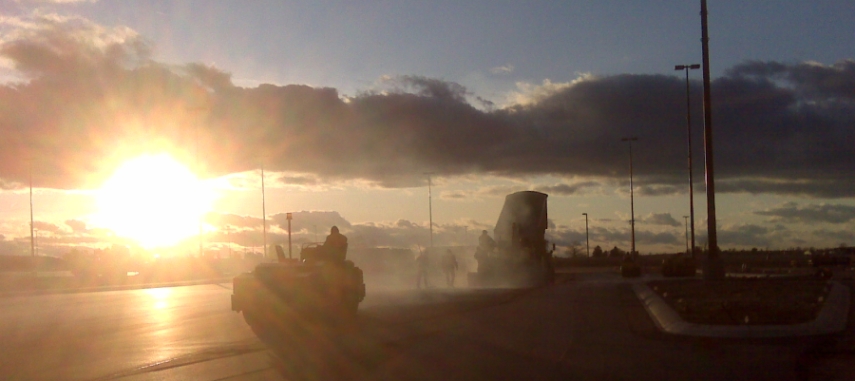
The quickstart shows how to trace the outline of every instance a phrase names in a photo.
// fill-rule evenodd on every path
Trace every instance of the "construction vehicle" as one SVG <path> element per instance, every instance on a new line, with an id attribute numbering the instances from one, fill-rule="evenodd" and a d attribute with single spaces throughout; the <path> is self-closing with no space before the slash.
<path id="1" fill-rule="evenodd" d="M 313 243 L 302 246 L 299 259 L 286 258 L 282 246 L 276 246 L 278 262 L 260 263 L 252 272 L 240 274 L 233 281 L 233 293 L 231 297 L 231 310 L 242 313 L 246 321 L 256 333 L 261 333 L 284 328 L 288 325 L 308 321 L 324 323 L 333 323 L 352 320 L 357 312 L 359 303 L 365 298 L 365 288 L 362 271 L 349 260 L 318 243 Z"/>
<path id="2" fill-rule="evenodd" d="M 553 258 L 554 243 L 549 250 L 549 243 L 545 238 L 545 232 L 548 227 L 547 206 L 547 194 L 534 191 L 521 191 L 506 196 L 505 202 L 494 230 L 495 248 L 478 248 L 474 257 L 478 263 L 477 272 L 469 272 L 468 277 L 469 287 L 487 287 L 508 286 L 512 287 L 529 286 L 537 286 L 554 283 L 555 274 Z"/>

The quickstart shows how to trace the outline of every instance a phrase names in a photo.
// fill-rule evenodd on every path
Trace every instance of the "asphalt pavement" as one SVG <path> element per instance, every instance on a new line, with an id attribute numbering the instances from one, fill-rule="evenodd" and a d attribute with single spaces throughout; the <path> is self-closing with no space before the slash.
<path id="1" fill-rule="evenodd" d="M 373 291 L 370 287 L 356 323 L 331 330 L 310 320 L 293 322 L 288 331 L 259 338 L 229 306 L 230 283 L 166 288 L 46 295 L 0 297 L 0 380 L 488 380 L 568 380 L 802 380 L 821 373 L 811 370 L 821 362 L 813 355 L 824 339 L 726 340 L 678 337 L 660 332 L 627 281 L 612 273 L 577 274 L 559 285 L 525 290 L 479 290 L 453 289 Z M 824 372 L 822 379 L 835 379 Z"/>

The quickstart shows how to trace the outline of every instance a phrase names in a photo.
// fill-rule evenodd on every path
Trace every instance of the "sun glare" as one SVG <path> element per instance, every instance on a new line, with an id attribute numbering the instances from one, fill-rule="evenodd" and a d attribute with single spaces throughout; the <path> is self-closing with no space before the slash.
<path id="1" fill-rule="evenodd" d="M 209 211 L 214 200 L 214 191 L 205 185 L 186 167 L 167 154 L 141 156 L 126 162 L 106 181 L 97 193 L 98 212 L 93 219 L 93 225 L 109 229 L 120 236 L 133 239 L 146 248 L 172 246 L 187 238 L 198 234 L 202 216 Z"/>

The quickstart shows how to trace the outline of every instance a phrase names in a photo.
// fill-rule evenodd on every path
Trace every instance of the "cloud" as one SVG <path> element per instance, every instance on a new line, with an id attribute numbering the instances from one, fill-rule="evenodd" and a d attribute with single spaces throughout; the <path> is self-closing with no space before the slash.
<path id="1" fill-rule="evenodd" d="M 513 72 L 515 68 L 514 65 L 510 64 L 505 64 L 505 65 L 494 67 L 490 69 L 490 73 L 499 75 L 500 74 L 509 74 Z"/>
<path id="2" fill-rule="evenodd" d="M 292 217 L 291 224 L 292 233 L 301 231 L 322 237 L 326 237 L 332 226 L 337 226 L 343 233 L 347 231 L 352 227 L 351 223 L 342 217 L 338 212 L 330 211 L 302 211 L 291 213 Z M 287 231 L 288 226 L 287 213 L 279 213 L 269 217 L 268 224 L 277 226 L 281 229 Z"/>
<path id="3" fill-rule="evenodd" d="M 59 233 L 62 231 L 60 227 L 52 223 L 40 221 L 33 221 L 33 228 L 39 231 L 44 232 Z"/>
<path id="4" fill-rule="evenodd" d="M 74 219 L 70 219 L 65 221 L 65 224 L 71 228 L 73 233 L 84 233 L 87 231 L 86 224 L 84 221 L 82 221 Z"/>
<path id="5" fill-rule="evenodd" d="M 466 192 L 462 191 L 442 191 L 440 195 L 440 198 L 444 200 L 463 200 L 467 199 L 470 195 Z"/>
<path id="6" fill-rule="evenodd" d="M 828 244 L 819 247 L 830 247 L 842 245 L 845 246 L 851 246 L 855 241 L 855 233 L 851 229 L 839 230 L 819 229 L 814 232 L 815 235 Z"/>
<path id="7" fill-rule="evenodd" d="M 651 225 L 659 225 L 675 227 L 680 226 L 682 224 L 672 217 L 670 213 L 652 213 L 648 215 L 639 219 L 639 223 L 640 222 Z"/>
<path id="8" fill-rule="evenodd" d="M 636 230 L 636 238 L 637 244 L 648 245 L 678 245 L 684 242 L 685 237 L 680 234 L 676 234 L 672 232 L 654 232 L 643 230 Z M 637 246 L 637 250 L 641 251 Z M 655 252 L 658 250 L 652 250 Z"/>
<path id="9" fill-rule="evenodd" d="M 837 204 L 810 204 L 802 206 L 795 203 L 787 203 L 777 207 L 753 212 L 758 215 L 772 217 L 772 221 L 794 222 L 807 224 L 822 223 L 842 224 L 855 220 L 855 207 L 849 205 Z"/>
<path id="10" fill-rule="evenodd" d="M 231 214 L 215 213 L 207 213 L 205 217 L 205 222 L 220 229 L 227 227 L 240 229 L 245 228 L 257 228 L 261 229 L 263 225 L 263 221 L 261 218 Z"/>
<path id="11" fill-rule="evenodd" d="M 120 161 L 150 151 L 166 152 L 189 164 L 208 177 L 264 168 L 272 172 L 308 174 L 281 180 L 293 184 L 358 180 L 383 187 L 422 186 L 426 170 L 444 176 L 489 175 L 511 177 L 547 175 L 588 177 L 603 181 L 626 179 L 628 149 L 620 137 L 639 136 L 634 147 L 634 169 L 639 190 L 650 195 L 685 192 L 685 82 L 678 76 L 648 75 L 581 76 L 567 83 L 545 81 L 539 85 L 520 84 L 511 106 L 483 111 L 467 102 L 479 97 L 460 84 L 422 76 L 391 76 L 382 81 L 389 91 L 368 91 L 349 98 L 332 88 L 263 84 L 249 88 L 234 86 L 230 74 L 203 64 L 169 65 L 152 60 L 150 44 L 126 27 L 104 27 L 81 18 L 38 15 L 5 26 L 12 29 L 0 43 L 0 58 L 10 62 L 28 81 L 0 86 L 0 184 L 6 188 L 21 187 L 32 167 L 36 186 L 66 189 L 98 186 Z M 750 62 L 734 67 L 712 83 L 718 192 L 742 192 L 833 197 L 855 197 L 855 180 L 850 174 L 855 164 L 855 93 L 855 61 L 845 60 L 833 64 Z M 695 119 L 695 163 L 702 163 L 701 117 Z M 569 183 L 553 189 L 560 194 L 573 194 L 581 189 Z M 691 82 L 692 99 L 701 100 L 701 83 Z M 693 115 L 701 115 L 701 102 L 693 102 Z"/>

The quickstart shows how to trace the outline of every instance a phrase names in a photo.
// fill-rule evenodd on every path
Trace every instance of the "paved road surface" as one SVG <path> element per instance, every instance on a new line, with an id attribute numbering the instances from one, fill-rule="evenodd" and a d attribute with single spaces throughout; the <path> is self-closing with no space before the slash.
<path id="1" fill-rule="evenodd" d="M 0 298 L 0 380 L 349 380 L 569 380 L 798 380 L 806 371 L 803 353 L 815 344 L 809 340 L 786 340 L 773 343 L 676 339 L 657 332 L 625 282 L 613 274 L 586 274 L 554 287 L 529 290 L 454 290 L 371 292 L 361 307 L 359 322 L 335 335 L 308 322 L 293 325 L 290 331 L 259 340 L 238 314 L 229 311 L 230 284 L 155 289 Z"/>

